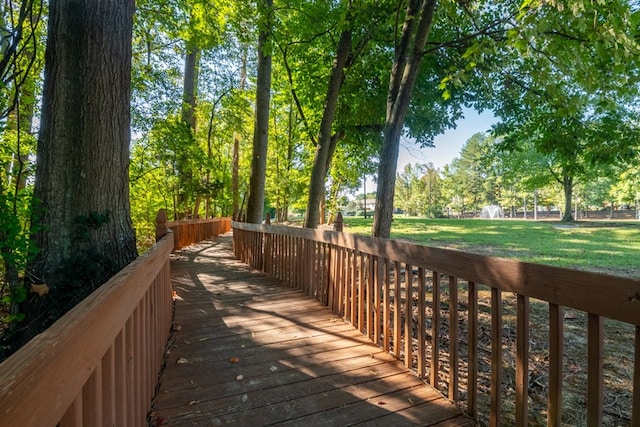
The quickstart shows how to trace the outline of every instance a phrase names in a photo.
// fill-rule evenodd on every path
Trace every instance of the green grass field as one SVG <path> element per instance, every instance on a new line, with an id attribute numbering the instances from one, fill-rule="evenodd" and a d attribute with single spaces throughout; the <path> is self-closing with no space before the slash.
<path id="1" fill-rule="evenodd" d="M 608 222 L 601 221 L 566 224 L 550 221 L 455 219 L 431 219 L 396 216 L 393 223 L 391 238 L 405 240 L 429 246 L 444 247 L 501 257 L 514 258 L 524 261 L 599 272 L 635 278 L 640 278 L 640 223 L 633 221 Z M 355 217 L 345 217 L 345 231 L 357 234 L 370 234 L 372 220 Z"/>

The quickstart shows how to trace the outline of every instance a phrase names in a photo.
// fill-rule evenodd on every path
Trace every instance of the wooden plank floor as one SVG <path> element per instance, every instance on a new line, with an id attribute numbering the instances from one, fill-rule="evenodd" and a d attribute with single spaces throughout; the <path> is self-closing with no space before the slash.
<path id="1" fill-rule="evenodd" d="M 174 332 L 166 365 L 150 419 L 153 426 L 265 426 L 269 425 L 314 426 L 380 425 L 385 426 L 419 425 L 428 426 L 473 426 L 452 403 L 427 386 L 392 357 L 366 339 L 354 328 L 316 301 L 276 280 L 249 268 L 232 257 L 230 235 L 184 249 L 176 254 L 172 263 L 173 286 L 177 294 Z"/>

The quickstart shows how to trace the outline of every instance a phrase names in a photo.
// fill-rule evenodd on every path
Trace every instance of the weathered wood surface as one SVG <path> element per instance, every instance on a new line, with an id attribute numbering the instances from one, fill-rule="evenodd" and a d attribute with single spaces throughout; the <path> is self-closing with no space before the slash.
<path id="1" fill-rule="evenodd" d="M 174 289 L 177 293 L 175 320 L 176 324 L 166 366 L 154 404 L 152 419 L 156 426 L 201 425 L 236 425 L 241 426 L 280 425 L 408 425 L 473 426 L 454 405 L 426 385 L 397 361 L 320 303 L 272 278 L 249 268 L 232 257 L 230 236 L 222 236 L 215 241 L 192 246 L 177 253 L 172 264 Z"/>

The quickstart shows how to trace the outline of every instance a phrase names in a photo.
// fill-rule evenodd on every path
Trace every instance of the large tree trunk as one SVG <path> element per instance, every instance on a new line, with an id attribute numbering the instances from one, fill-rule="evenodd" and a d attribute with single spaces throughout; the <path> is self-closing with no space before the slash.
<path id="1" fill-rule="evenodd" d="M 269 110 L 271 82 L 271 55 L 267 54 L 269 33 L 268 28 L 264 28 L 259 35 L 256 98 L 254 132 L 249 194 L 247 205 L 247 223 L 261 223 L 263 218 L 264 202 L 264 194 L 266 179 L 266 161 L 268 142 Z M 273 4 L 273 0 L 263 0 L 259 5 L 260 14 L 267 20 Z"/>
<path id="2" fill-rule="evenodd" d="M 325 181 L 331 159 L 339 138 L 332 138 L 332 128 L 335 116 L 339 95 L 345 76 L 344 70 L 350 53 L 352 44 L 351 31 L 347 23 L 347 27 L 342 33 L 339 41 L 327 91 L 314 159 L 310 181 L 309 194 L 304 226 L 308 228 L 316 228 L 324 219 L 324 215 L 320 218 L 320 208 L 324 200 L 325 188 Z"/>
<path id="3" fill-rule="evenodd" d="M 401 39 L 396 49 L 396 54 L 390 80 L 383 144 L 381 151 L 378 173 L 376 203 L 376 209 L 372 229 L 373 236 L 389 238 L 392 220 L 396 173 L 400 139 L 406 114 L 431 27 L 435 8 L 437 0 L 410 0 L 407 7 Z"/>
<path id="4" fill-rule="evenodd" d="M 31 294 L 25 306 L 29 331 L 21 336 L 27 339 L 61 315 L 137 256 L 135 237 L 130 218 L 128 169 L 129 162 L 130 116 L 131 43 L 134 0 L 52 0 L 49 4 L 49 21 L 42 111 L 34 195 L 35 199 L 32 228 L 32 243 L 40 251 L 28 269 L 28 278 L 35 283 L 46 284 L 49 288 L 49 295 Z"/>

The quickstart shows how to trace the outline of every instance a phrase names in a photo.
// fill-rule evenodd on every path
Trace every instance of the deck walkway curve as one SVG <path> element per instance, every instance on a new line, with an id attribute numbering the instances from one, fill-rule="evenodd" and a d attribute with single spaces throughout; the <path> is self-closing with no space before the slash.
<path id="1" fill-rule="evenodd" d="M 265 426 L 269 425 L 296 426 L 336 426 L 359 425 L 399 426 L 410 425 L 453 427 L 473 425 L 456 406 L 428 386 L 396 360 L 362 336 L 360 332 L 315 300 L 275 279 L 251 269 L 233 257 L 231 236 L 227 234 L 183 249 L 172 255 L 172 280 L 175 293 L 175 320 L 165 367 L 150 417 L 151 426 Z"/>

